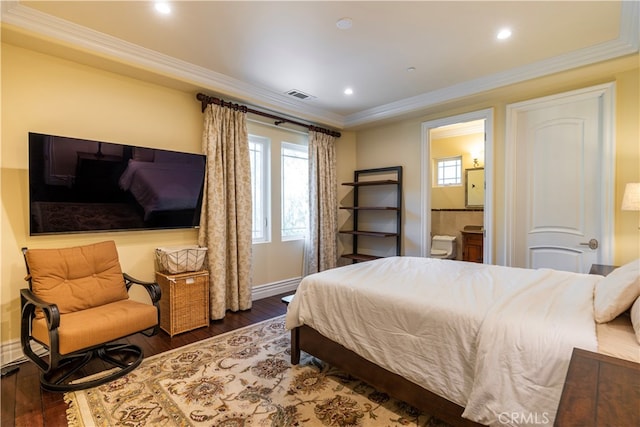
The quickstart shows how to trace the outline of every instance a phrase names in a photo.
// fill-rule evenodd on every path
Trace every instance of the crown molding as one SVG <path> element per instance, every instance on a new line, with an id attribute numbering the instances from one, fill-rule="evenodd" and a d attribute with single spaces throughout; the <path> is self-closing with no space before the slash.
<path id="1" fill-rule="evenodd" d="M 207 89 L 230 94 L 235 98 L 257 102 L 259 107 L 266 110 L 272 109 L 280 113 L 301 114 L 316 122 L 339 128 L 343 128 L 343 116 L 307 105 L 288 96 L 260 87 L 248 84 L 220 73 L 153 51 L 123 40 L 44 13 L 22 5 L 15 1 L 2 3 L 2 22 L 41 36 L 47 37 L 93 53 L 105 56 L 201 86 L 203 90 Z"/>
<path id="2" fill-rule="evenodd" d="M 345 117 L 345 124 L 346 128 L 365 124 L 414 112 L 448 101 L 454 100 L 486 91 L 555 73 L 620 57 L 638 52 L 640 37 L 639 21 L 640 13 L 640 2 L 634 1 L 622 1 L 620 34 L 617 39 L 524 66 L 515 68 L 484 77 L 465 82 L 359 112 Z"/>
<path id="3" fill-rule="evenodd" d="M 119 39 L 55 17 L 21 5 L 16 1 L 3 1 L 0 9 L 2 22 L 42 36 L 48 37 L 97 54 L 103 55 L 198 85 L 203 89 L 228 93 L 241 100 L 251 100 L 259 108 L 306 117 L 310 120 L 341 129 L 370 124 L 377 121 L 393 118 L 421 110 L 446 102 L 504 86 L 587 65 L 636 53 L 640 42 L 640 1 L 622 1 L 620 33 L 617 39 L 524 66 L 515 68 L 376 107 L 346 116 L 338 115 L 261 87 L 254 86 L 214 71 L 179 60 Z"/>

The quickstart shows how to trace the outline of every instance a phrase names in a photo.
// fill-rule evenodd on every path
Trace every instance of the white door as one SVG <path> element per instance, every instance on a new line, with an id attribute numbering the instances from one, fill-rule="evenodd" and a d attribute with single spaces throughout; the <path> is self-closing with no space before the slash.
<path id="1" fill-rule="evenodd" d="M 512 161 L 506 180 L 511 190 L 506 194 L 512 207 L 510 222 L 510 261 L 508 265 L 531 268 L 548 268 L 587 273 L 592 264 L 610 263 L 611 253 L 612 217 L 611 213 L 613 180 L 611 161 L 613 157 L 611 122 L 613 83 L 587 89 L 512 105 L 508 109 L 507 162 Z"/>

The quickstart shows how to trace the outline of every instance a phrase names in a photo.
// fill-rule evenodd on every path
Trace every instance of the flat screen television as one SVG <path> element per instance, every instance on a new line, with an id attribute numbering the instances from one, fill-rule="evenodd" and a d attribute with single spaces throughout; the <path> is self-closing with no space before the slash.
<path id="1" fill-rule="evenodd" d="M 34 133 L 29 133 L 29 175 L 30 235 L 68 233 L 185 228 L 193 228 L 199 225 L 206 160 L 204 155 L 156 149 L 113 143 Z"/>

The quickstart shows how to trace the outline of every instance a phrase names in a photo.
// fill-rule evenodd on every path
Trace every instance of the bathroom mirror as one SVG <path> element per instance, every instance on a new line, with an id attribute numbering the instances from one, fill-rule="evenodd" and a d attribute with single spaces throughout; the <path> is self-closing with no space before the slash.
<path id="1" fill-rule="evenodd" d="M 465 206 L 468 208 L 480 208 L 484 206 L 484 168 L 465 169 Z"/>

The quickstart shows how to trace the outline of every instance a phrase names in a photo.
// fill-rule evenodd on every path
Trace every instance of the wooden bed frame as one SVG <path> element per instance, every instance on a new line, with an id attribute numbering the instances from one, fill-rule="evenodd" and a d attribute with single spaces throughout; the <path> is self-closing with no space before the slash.
<path id="1" fill-rule="evenodd" d="M 327 338 L 309 326 L 303 325 L 291 331 L 291 363 L 297 365 L 300 360 L 300 352 L 304 351 L 368 383 L 378 390 L 405 402 L 443 421 L 456 426 L 480 426 L 482 425 L 461 417 L 464 408 L 425 389 L 412 382 L 377 365 L 367 360 L 341 345 Z"/>

